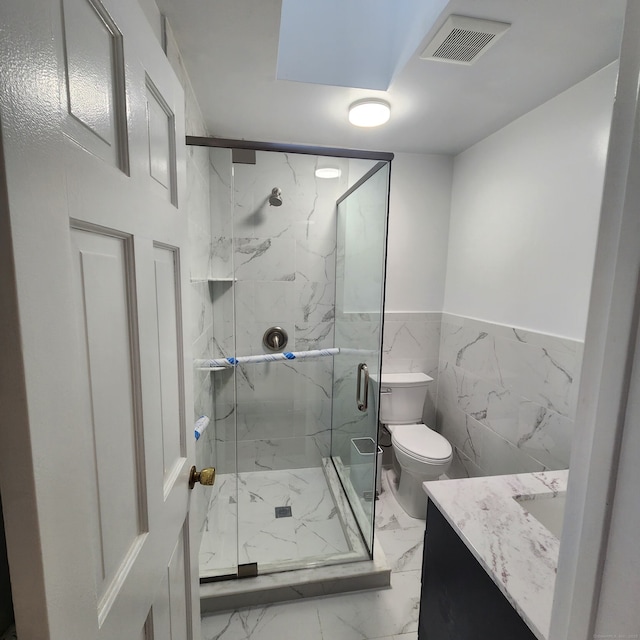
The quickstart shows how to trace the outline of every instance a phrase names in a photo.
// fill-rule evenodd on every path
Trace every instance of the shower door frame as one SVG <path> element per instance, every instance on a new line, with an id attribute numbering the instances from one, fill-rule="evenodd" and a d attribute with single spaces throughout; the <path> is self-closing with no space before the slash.
<path id="1" fill-rule="evenodd" d="M 186 146 L 198 146 L 257 151 L 266 151 L 332 157 L 382 161 L 390 163 L 394 158 L 394 153 L 387 152 L 316 146 L 241 140 L 220 138 L 193 136 L 186 135 Z"/>
<path id="2" fill-rule="evenodd" d="M 375 151 L 295 144 L 266 142 L 195 136 L 186 135 L 186 146 L 195 146 L 236 150 L 276 152 L 326 157 L 378 161 L 375 165 L 342 195 L 336 200 L 336 206 L 386 165 L 388 165 L 388 185 L 385 204 L 387 219 L 385 223 L 383 266 L 383 277 L 386 273 L 387 259 L 388 222 L 391 169 L 391 163 L 395 156 L 392 152 Z M 246 572 L 242 570 L 243 565 L 238 565 L 238 570 L 236 574 L 231 573 L 222 575 L 200 577 L 200 584 L 257 576 L 261 574 L 252 570 Z M 383 278 L 379 349 L 380 367 L 382 360 L 382 339 L 384 320 L 385 282 Z M 373 558 L 373 534 L 369 553 L 369 559 Z M 360 531 L 365 547 L 369 538 Z M 331 464 L 335 467 L 335 463 L 330 455 Z M 360 529 L 360 524 L 356 521 Z"/>
<path id="3" fill-rule="evenodd" d="M 381 380 L 383 353 L 384 315 L 386 300 L 386 274 L 387 270 L 390 197 L 392 162 L 379 161 L 341 196 L 336 200 L 336 224 L 338 224 L 337 211 L 339 205 L 365 185 L 371 178 L 386 167 L 388 168 L 383 239 L 382 271 L 381 275 L 382 281 L 380 296 L 380 317 L 378 347 L 378 364 L 375 374 L 378 380 Z M 378 475 L 378 465 L 380 456 L 374 455 L 372 486 L 372 497 L 373 503 L 370 526 L 370 537 L 363 529 L 360 521 L 356 514 L 356 509 L 352 503 L 352 496 L 345 486 L 345 481 L 336 464 L 333 447 L 333 410 L 332 412 L 332 421 L 330 459 L 343 490 L 345 496 L 353 512 L 360 534 L 368 549 L 370 557 L 372 560 L 375 541 L 375 525 L 376 479 Z M 378 414 L 380 403 L 380 384 L 373 387 L 375 419 L 375 450 L 377 453 L 379 445 Z M 358 398 L 360 391 L 360 385 L 358 380 L 357 385 Z M 338 230 L 336 227 L 336 239 Z"/>

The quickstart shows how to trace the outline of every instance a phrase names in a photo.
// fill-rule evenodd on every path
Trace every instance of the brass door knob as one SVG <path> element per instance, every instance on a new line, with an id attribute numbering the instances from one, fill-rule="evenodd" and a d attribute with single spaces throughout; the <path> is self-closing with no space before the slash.
<path id="1" fill-rule="evenodd" d="M 204 468 L 200 471 L 196 471 L 196 466 L 192 466 L 190 471 L 189 482 L 189 488 L 193 489 L 194 485 L 198 482 L 203 485 L 210 486 L 214 485 L 216 472 L 214 468 Z"/>

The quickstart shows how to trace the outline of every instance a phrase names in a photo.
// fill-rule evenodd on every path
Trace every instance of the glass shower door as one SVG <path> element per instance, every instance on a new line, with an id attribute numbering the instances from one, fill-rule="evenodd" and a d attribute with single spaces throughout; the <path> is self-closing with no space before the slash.
<path id="1" fill-rule="evenodd" d="M 335 324 L 335 345 L 341 351 L 334 361 L 331 455 L 365 541 L 371 554 L 373 546 L 373 521 L 376 490 L 378 413 L 378 386 L 381 364 L 388 202 L 389 164 L 381 162 L 376 165 L 337 202 L 337 234 Z"/>

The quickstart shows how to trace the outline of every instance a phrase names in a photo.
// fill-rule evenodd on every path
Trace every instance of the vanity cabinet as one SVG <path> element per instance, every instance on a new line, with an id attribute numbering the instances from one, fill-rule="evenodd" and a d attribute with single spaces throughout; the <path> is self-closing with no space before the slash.
<path id="1" fill-rule="evenodd" d="M 535 636 L 479 563 L 474 557 L 433 502 L 429 500 L 428 504 L 423 563 L 418 640 L 535 640 Z"/>

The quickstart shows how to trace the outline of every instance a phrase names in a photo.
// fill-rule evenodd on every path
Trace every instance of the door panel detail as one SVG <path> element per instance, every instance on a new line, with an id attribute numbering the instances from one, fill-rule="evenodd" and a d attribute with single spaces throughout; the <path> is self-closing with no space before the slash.
<path id="1" fill-rule="evenodd" d="M 81 145 L 105 161 L 127 172 L 126 115 L 122 35 L 105 9 L 97 0 L 64 0 L 64 40 L 66 91 L 65 99 L 70 117 L 67 122 L 67 133 Z"/>
<path id="2" fill-rule="evenodd" d="M 186 541 L 186 526 L 181 532 L 162 581 L 157 600 L 153 607 L 153 627 L 155 640 L 187 640 L 190 636 L 190 617 L 187 613 L 190 600 L 188 596 L 189 574 L 188 545 Z"/>
<path id="3" fill-rule="evenodd" d="M 179 276 L 177 272 L 178 259 L 174 248 L 154 245 L 155 286 L 158 333 L 158 358 L 160 375 L 161 429 L 159 436 L 162 440 L 163 450 L 165 497 L 176 479 L 176 468 L 181 468 L 185 452 L 185 433 L 184 394 L 182 340 L 182 331 L 179 309 L 180 293 Z"/>
<path id="4" fill-rule="evenodd" d="M 147 75 L 146 79 L 147 95 L 147 116 L 149 151 L 149 169 L 150 175 L 158 186 L 156 190 L 177 207 L 176 175 L 175 130 L 175 120 L 174 115 L 169 106 L 151 79 Z"/>
<path id="5" fill-rule="evenodd" d="M 181 589 L 197 592 L 198 515 L 188 487 L 188 470 L 196 462 L 193 432 L 167 448 L 167 457 L 182 455 L 182 465 L 165 493 L 162 414 L 193 416 L 193 399 L 190 340 L 184 340 L 181 292 L 188 283 L 186 269 L 179 264 L 187 253 L 188 221 L 167 198 L 167 189 L 149 175 L 148 99 L 147 73 L 169 107 L 162 117 L 176 129 L 165 141 L 173 155 L 173 192 L 180 196 L 185 186 L 184 93 L 138 2 L 115 0 L 1 0 L 0 74 L 4 88 L 0 129 L 4 215 L 0 220 L 8 251 L 0 251 L 2 304 L 2 369 L 11 373 L 10 394 L 0 384 L 0 403 L 14 430 L 0 429 L 0 451 L 7 452 L 0 467 L 4 511 L 18 633 L 25 638 L 101 640 L 154 638 L 152 606 L 162 607 L 158 588 L 167 572 L 179 537 L 192 556 Z M 186 638 L 198 639 L 199 599 L 195 597 L 187 602 Z M 159 355 L 159 333 L 172 335 L 168 354 Z M 185 521 L 196 540 L 190 546 Z M 158 320 L 157 307 L 172 311 L 165 314 Z M 170 401 L 162 397 L 165 392 L 180 396 Z"/>
<path id="6" fill-rule="evenodd" d="M 131 555 L 140 544 L 139 536 L 146 530 L 146 501 L 140 411 L 140 391 L 137 379 L 138 359 L 132 327 L 129 280 L 134 276 L 126 239 L 80 229 L 71 229 L 76 255 L 77 308 L 86 361 L 84 379 L 87 401 L 89 429 L 93 444 L 94 459 L 88 462 L 93 468 L 93 476 L 86 480 L 93 483 L 95 492 L 94 511 L 91 515 L 96 536 L 96 579 L 100 600 L 106 594 L 109 585 L 122 568 L 130 564 Z"/>

